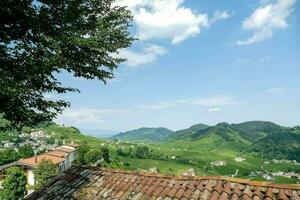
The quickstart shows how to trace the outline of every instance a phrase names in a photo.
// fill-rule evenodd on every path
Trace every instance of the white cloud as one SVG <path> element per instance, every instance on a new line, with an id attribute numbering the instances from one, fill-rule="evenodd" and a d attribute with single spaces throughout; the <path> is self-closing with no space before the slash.
<path id="1" fill-rule="evenodd" d="M 210 24 L 212 24 L 219 20 L 227 19 L 233 16 L 235 14 L 233 13 L 231 14 L 227 11 L 222 11 L 219 10 L 215 11 L 214 15 L 210 21 Z"/>
<path id="2" fill-rule="evenodd" d="M 214 16 L 211 21 L 206 13 L 197 13 L 193 11 L 189 8 L 183 7 L 184 0 L 120 0 L 116 1 L 116 5 L 127 6 L 132 12 L 134 17 L 134 21 L 137 27 L 137 37 L 141 40 L 158 39 L 171 39 L 173 44 L 177 44 L 191 37 L 198 35 L 202 29 L 208 26 L 212 23 L 218 20 L 223 19 L 230 17 L 230 15 L 226 12 L 216 11 Z"/>
<path id="3" fill-rule="evenodd" d="M 126 65 L 132 67 L 149 64 L 155 62 L 159 56 L 161 56 L 167 54 L 168 52 L 166 49 L 160 46 L 151 44 L 149 44 L 140 52 L 136 52 L 128 49 L 124 49 L 120 50 L 119 55 L 119 57 L 128 59 L 127 60 Z"/>
<path id="4" fill-rule="evenodd" d="M 266 90 L 267 93 L 272 94 L 282 94 L 287 92 L 288 91 L 288 87 L 273 87 L 275 88 L 270 88 Z"/>
<path id="5" fill-rule="evenodd" d="M 264 63 L 271 59 L 271 57 L 269 56 L 265 56 L 260 58 L 259 57 L 258 63 Z"/>
<path id="6" fill-rule="evenodd" d="M 194 100 L 190 103 L 197 105 L 208 106 L 217 106 L 232 105 L 237 103 L 232 97 L 226 96 L 211 96 L 213 97 L 202 98 Z"/>
<path id="7" fill-rule="evenodd" d="M 247 18 L 243 21 L 242 28 L 246 30 L 250 30 L 254 31 L 253 36 L 245 40 L 241 40 L 237 41 L 237 45 L 248 45 L 263 41 L 264 40 L 273 36 L 274 30 L 279 29 L 284 29 L 288 27 L 287 21 L 287 17 L 291 14 L 293 5 L 296 3 L 296 0 L 278 0 L 274 3 L 269 3 L 261 6 L 254 11 L 251 16 Z"/>
<path id="8" fill-rule="evenodd" d="M 249 58 L 240 58 L 235 61 L 239 64 L 241 64 L 245 65 L 250 63 L 251 61 L 251 59 Z"/>
<path id="9" fill-rule="evenodd" d="M 79 108 L 77 109 L 70 109 L 66 110 L 60 115 L 58 117 L 56 121 L 59 123 L 69 123 L 67 122 L 75 123 L 80 125 L 99 124 L 104 122 L 102 118 L 113 115 L 116 115 L 127 114 L 131 112 L 129 110 L 117 109 L 104 109 L 84 108 Z"/>
<path id="10" fill-rule="evenodd" d="M 221 109 L 216 107 L 212 107 L 214 108 L 210 108 L 209 107 L 208 112 L 216 112 L 221 111 Z"/>
<path id="11" fill-rule="evenodd" d="M 209 106 L 225 106 L 232 105 L 240 103 L 233 98 L 232 97 L 220 95 L 221 96 L 216 96 L 200 98 L 181 99 L 177 100 L 164 101 L 153 104 L 149 104 L 143 105 L 140 107 L 144 109 L 155 110 L 162 109 L 174 106 L 181 105 L 190 105 Z"/>

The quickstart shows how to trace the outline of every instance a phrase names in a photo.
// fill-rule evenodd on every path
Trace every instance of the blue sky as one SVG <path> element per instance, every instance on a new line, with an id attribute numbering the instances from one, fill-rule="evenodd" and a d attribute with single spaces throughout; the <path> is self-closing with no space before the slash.
<path id="1" fill-rule="evenodd" d="M 130 49 L 122 49 L 118 56 L 128 58 L 127 62 L 119 66 L 115 73 L 116 78 L 109 81 L 107 85 L 98 82 L 74 78 L 68 74 L 61 74 L 60 78 L 64 84 L 79 88 L 81 93 L 67 94 L 62 96 L 73 104 L 55 121 L 85 129 L 95 129 L 121 131 L 142 127 L 165 127 L 175 130 L 185 128 L 197 123 L 215 124 L 222 121 L 234 123 L 252 120 L 266 120 L 289 126 L 300 124 L 300 5 L 296 0 L 236 0 L 232 1 L 216 0 L 119 0 L 116 4 L 129 6 L 134 16 L 134 25 L 131 33 L 139 39 Z M 49 94 L 48 98 L 56 98 Z"/>

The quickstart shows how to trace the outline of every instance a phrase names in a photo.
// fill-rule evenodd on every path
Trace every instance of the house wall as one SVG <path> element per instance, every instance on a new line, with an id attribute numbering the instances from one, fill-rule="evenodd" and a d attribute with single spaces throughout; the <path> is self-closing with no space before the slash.
<path id="1" fill-rule="evenodd" d="M 28 169 L 27 172 L 27 182 L 28 184 L 33 186 L 34 184 L 35 186 L 35 180 L 34 173 L 32 169 Z"/>
<path id="2" fill-rule="evenodd" d="M 65 161 L 63 162 L 64 164 L 64 169 L 62 170 L 65 170 L 71 167 L 73 162 L 75 161 L 76 157 L 75 156 L 75 152 L 73 152 L 69 153 L 65 158 Z"/>

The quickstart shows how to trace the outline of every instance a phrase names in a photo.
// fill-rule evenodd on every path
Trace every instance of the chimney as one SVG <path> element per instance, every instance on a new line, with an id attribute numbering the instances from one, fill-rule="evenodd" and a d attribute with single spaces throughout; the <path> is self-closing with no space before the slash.
<path id="1" fill-rule="evenodd" d="M 35 156 L 35 162 L 36 164 L 38 160 L 37 157 L 37 152 L 36 151 L 34 152 Z"/>

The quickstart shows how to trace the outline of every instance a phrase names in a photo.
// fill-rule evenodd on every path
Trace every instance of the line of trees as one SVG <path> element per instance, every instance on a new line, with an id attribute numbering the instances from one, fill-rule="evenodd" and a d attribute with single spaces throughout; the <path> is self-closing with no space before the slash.
<path id="1" fill-rule="evenodd" d="M 18 149 L 18 151 L 15 151 L 17 150 L 11 148 L 0 151 L 0 165 L 3 165 L 8 163 L 13 162 L 22 158 L 28 158 L 34 156 L 34 152 L 32 146 L 28 144 L 26 144 Z"/>
<path id="2" fill-rule="evenodd" d="M 12 167 L 5 170 L 5 178 L 3 182 L 3 187 L 0 191 L 0 199 L 6 200 L 18 200 L 23 199 L 27 192 L 27 189 L 37 189 L 45 184 L 54 177 L 57 176 L 59 171 L 57 166 L 52 163 L 52 161 L 44 159 L 38 165 L 34 170 L 35 179 L 36 183 L 34 186 L 31 186 L 27 185 L 27 179 L 25 174 L 22 168 L 18 167 Z"/>
<path id="3" fill-rule="evenodd" d="M 139 146 L 138 146 L 134 149 L 133 150 L 130 146 L 130 148 L 123 148 L 121 147 L 117 149 L 117 155 L 120 156 L 125 157 L 130 156 L 138 158 L 148 158 L 151 154 L 151 150 L 146 146 L 139 145 L 141 146 Z"/>
<path id="4" fill-rule="evenodd" d="M 111 161 L 109 149 L 107 147 L 95 148 L 96 147 L 91 148 L 86 144 L 82 144 L 77 150 L 77 158 L 76 162 L 79 164 L 83 165 L 96 164 L 101 165 L 101 161 L 103 161 L 107 163 L 110 163 Z"/>

